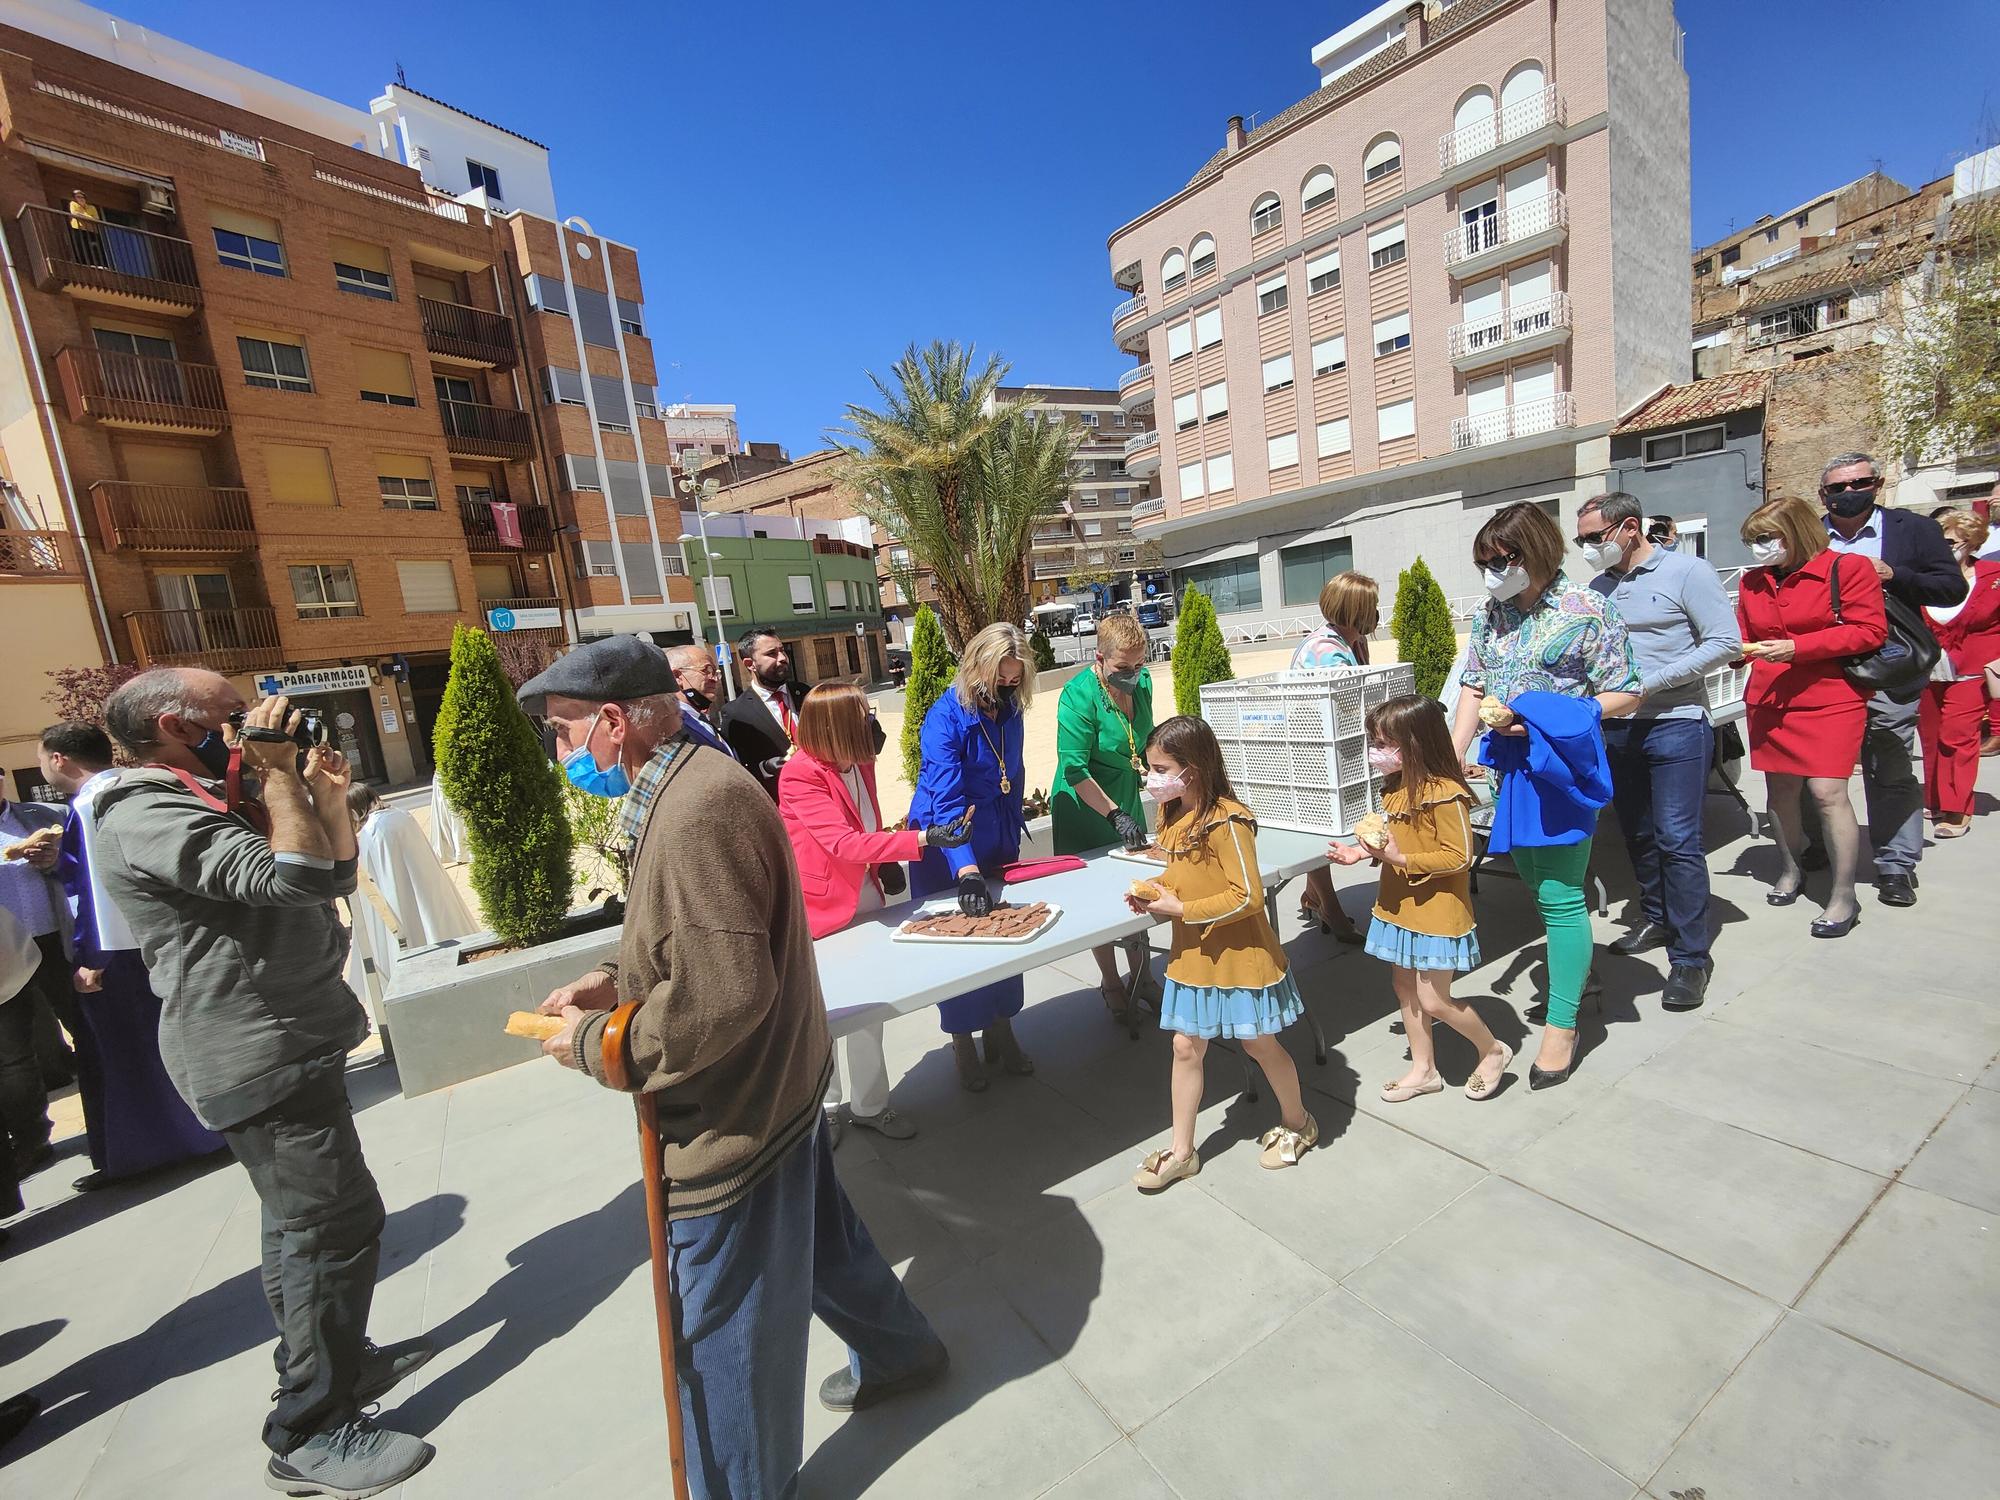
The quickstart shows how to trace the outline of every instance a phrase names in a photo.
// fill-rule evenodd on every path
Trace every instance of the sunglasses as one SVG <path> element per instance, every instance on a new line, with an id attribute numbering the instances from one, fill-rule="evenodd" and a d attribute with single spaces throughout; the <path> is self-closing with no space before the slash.
<path id="1" fill-rule="evenodd" d="M 1474 558 L 1475 567 L 1485 570 L 1501 569 L 1521 565 L 1524 555 L 1518 550 L 1509 550 L 1487 558 Z"/>
<path id="2" fill-rule="evenodd" d="M 1576 545 L 1581 548 L 1595 545 L 1615 534 L 1623 522 L 1606 527 L 1592 534 L 1578 534 L 1574 539 Z"/>
<path id="3" fill-rule="evenodd" d="M 1762 546 L 1782 542 L 1783 538 L 1776 534 L 1768 533 L 1749 537 L 1749 545 L 1756 546 Z"/>
<path id="4" fill-rule="evenodd" d="M 1880 487 L 1880 479 L 1872 477 L 1847 481 L 1825 483 L 1822 487 L 1822 492 L 1828 495 L 1853 492 L 1872 492 Z"/>

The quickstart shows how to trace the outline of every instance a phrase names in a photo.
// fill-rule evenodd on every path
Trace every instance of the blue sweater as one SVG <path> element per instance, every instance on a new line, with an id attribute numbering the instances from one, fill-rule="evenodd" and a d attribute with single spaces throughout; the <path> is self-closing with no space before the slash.
<path id="1" fill-rule="evenodd" d="M 1591 837 L 1601 808 L 1611 799 L 1611 781 L 1601 728 L 1601 709 L 1595 699 L 1532 691 L 1517 696 L 1507 704 L 1528 730 L 1525 738 L 1487 733 L 1480 748 L 1480 762 L 1498 772 L 1499 784 L 1488 849 L 1503 854 L 1514 848 L 1571 845 Z"/>

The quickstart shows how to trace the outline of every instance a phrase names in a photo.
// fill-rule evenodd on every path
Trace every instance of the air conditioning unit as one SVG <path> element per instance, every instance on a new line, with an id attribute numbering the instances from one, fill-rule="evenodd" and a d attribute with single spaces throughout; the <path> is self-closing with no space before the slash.
<path id="1" fill-rule="evenodd" d="M 143 212 L 172 218 L 176 212 L 174 196 L 170 187 L 148 184 L 143 186 L 141 206 Z"/>

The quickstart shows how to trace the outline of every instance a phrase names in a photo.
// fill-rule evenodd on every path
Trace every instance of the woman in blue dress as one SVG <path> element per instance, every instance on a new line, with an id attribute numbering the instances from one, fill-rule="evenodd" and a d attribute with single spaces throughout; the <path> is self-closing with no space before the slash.
<path id="1" fill-rule="evenodd" d="M 1033 693 L 1032 652 L 1020 628 L 1000 622 L 982 630 L 966 645 L 953 687 L 928 710 L 920 732 L 921 767 L 908 818 L 912 828 L 943 827 L 971 816 L 971 841 L 955 848 L 928 847 L 911 872 L 912 894 L 918 898 L 954 890 L 965 915 L 986 915 L 994 901 L 989 882 L 1018 857 L 1024 819 L 1023 717 Z M 1019 1048 L 1010 1021 L 1024 1006 L 1023 980 L 1017 977 L 966 992 L 940 1004 L 941 1026 L 951 1036 L 961 1085 L 974 1093 L 987 1088 L 986 1065 L 996 1063 L 1015 1076 L 1032 1074 L 1033 1063 Z M 973 1033 L 984 1031 L 984 1061 Z"/>

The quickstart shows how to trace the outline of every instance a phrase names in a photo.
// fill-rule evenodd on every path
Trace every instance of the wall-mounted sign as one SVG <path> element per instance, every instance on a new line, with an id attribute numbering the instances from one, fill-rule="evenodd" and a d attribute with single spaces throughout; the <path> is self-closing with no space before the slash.
<path id="1" fill-rule="evenodd" d="M 518 609 L 496 606 L 487 612 L 488 623 L 494 632 L 503 633 L 519 629 L 561 628 L 561 612 L 559 608 L 536 608 Z"/>
<path id="2" fill-rule="evenodd" d="M 255 678 L 255 687 L 264 697 L 279 696 L 298 697 L 342 692 L 370 688 L 370 669 L 365 665 L 348 665 L 290 672 L 268 673 Z"/>

